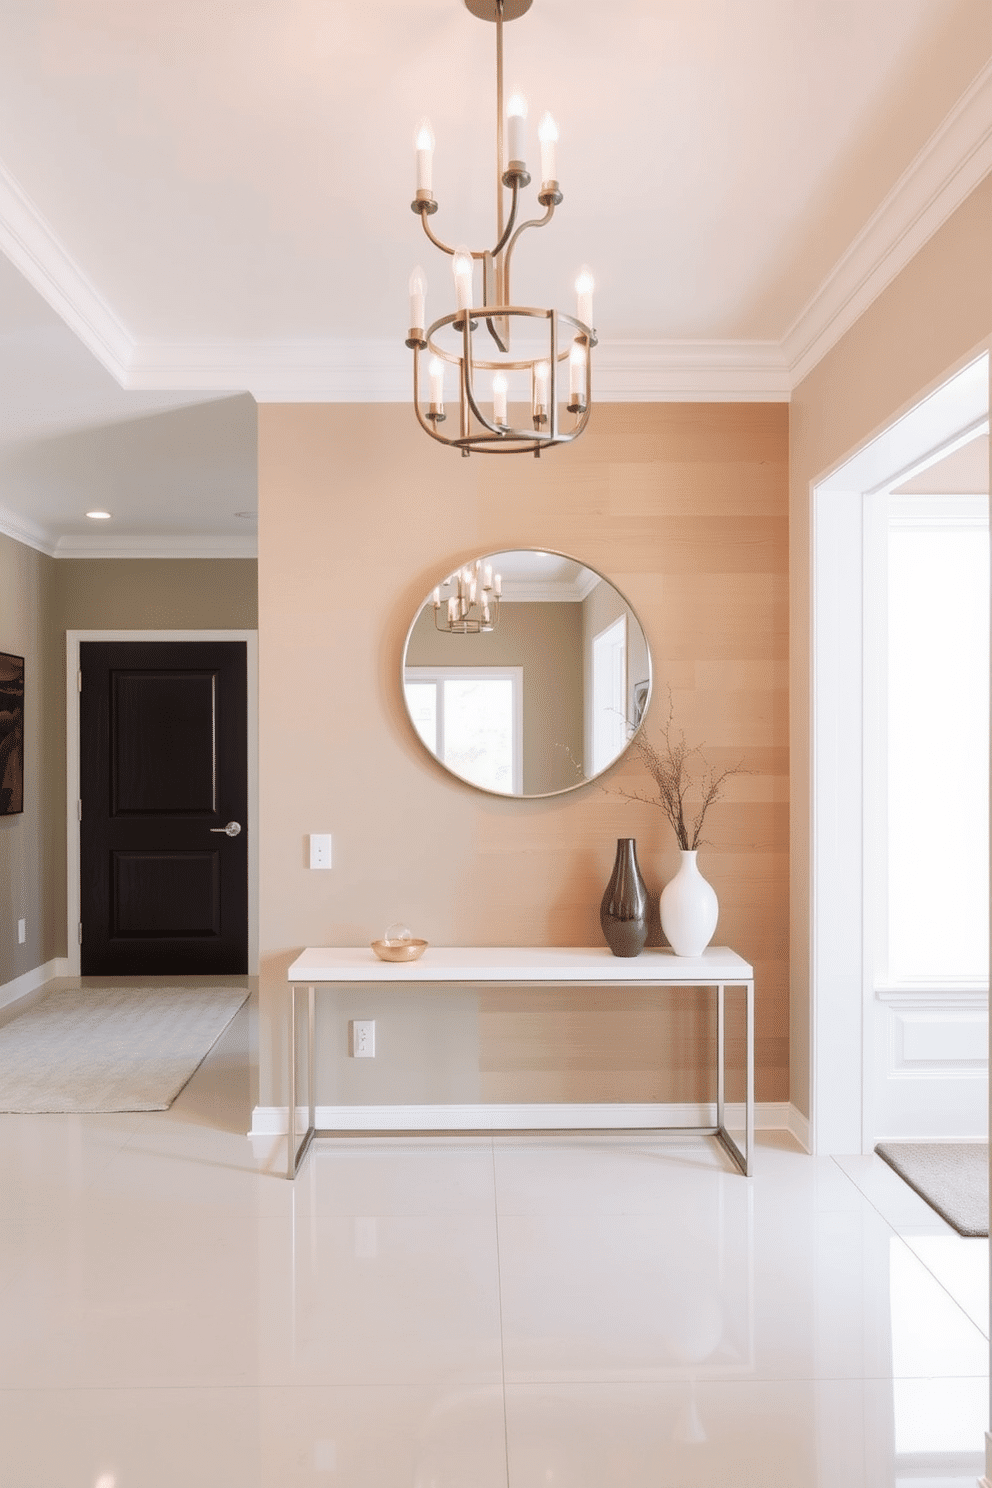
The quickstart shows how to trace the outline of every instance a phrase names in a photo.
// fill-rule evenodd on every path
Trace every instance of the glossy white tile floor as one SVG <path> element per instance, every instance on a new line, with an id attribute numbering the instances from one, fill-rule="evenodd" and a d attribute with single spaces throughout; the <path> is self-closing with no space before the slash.
<path id="1" fill-rule="evenodd" d="M 712 1142 L 605 1137 L 352 1140 L 316 1146 L 294 1186 L 280 1176 L 284 1152 L 252 1150 L 245 1009 L 168 1113 L 112 1117 L 0 1117 L 0 1486 L 7 1488 L 588 1488 L 947 1488 L 979 1477 L 988 1398 L 988 1242 L 960 1239 L 877 1158 L 812 1160 L 777 1133 L 762 1138 L 752 1181 L 733 1173 Z"/>

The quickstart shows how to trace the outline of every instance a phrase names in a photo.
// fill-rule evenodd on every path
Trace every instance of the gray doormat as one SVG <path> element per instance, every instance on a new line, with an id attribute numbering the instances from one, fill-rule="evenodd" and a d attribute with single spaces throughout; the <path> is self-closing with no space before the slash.
<path id="1" fill-rule="evenodd" d="M 948 1142 L 909 1143 L 905 1142 L 887 1142 L 876 1145 L 875 1152 L 962 1236 L 986 1238 L 989 1234 L 989 1144 L 985 1142 L 956 1143 Z"/>
<path id="2" fill-rule="evenodd" d="M 0 1028 L 0 1113 L 82 1113 L 167 1110 L 250 994 L 238 987 L 119 987 L 79 987 L 53 992 Z"/>

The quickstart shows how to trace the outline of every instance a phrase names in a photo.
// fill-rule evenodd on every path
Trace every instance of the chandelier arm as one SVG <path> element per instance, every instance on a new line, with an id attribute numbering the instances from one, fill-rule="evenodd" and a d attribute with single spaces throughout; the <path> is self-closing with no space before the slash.
<path id="1" fill-rule="evenodd" d="M 420 215 L 423 228 L 429 240 L 440 250 L 448 255 L 453 256 L 456 251 L 454 247 L 450 247 L 437 238 L 429 226 L 426 213 L 421 211 Z"/>
<path id="2" fill-rule="evenodd" d="M 551 202 L 542 218 L 531 219 L 521 223 L 514 233 L 508 244 L 504 258 L 506 281 L 508 286 L 510 264 L 514 247 L 522 233 L 529 228 L 541 228 L 549 222 L 554 214 L 555 206 Z"/>
<path id="3" fill-rule="evenodd" d="M 502 251 L 513 231 L 518 209 L 519 183 L 515 179 L 511 185 L 512 197 L 509 219 L 492 251 L 493 259 Z"/>
<path id="4" fill-rule="evenodd" d="M 486 326 L 493 341 L 500 352 L 507 353 L 509 349 L 508 343 L 506 343 L 497 330 L 494 321 L 495 317 L 486 317 Z"/>
<path id="5" fill-rule="evenodd" d="M 481 411 L 475 397 L 472 378 L 471 333 L 467 315 L 463 326 L 464 352 L 461 364 L 461 378 L 463 393 L 468 407 L 482 426 L 498 438 L 502 438 L 502 428 L 490 422 Z M 469 435 L 467 427 L 464 434 Z"/>

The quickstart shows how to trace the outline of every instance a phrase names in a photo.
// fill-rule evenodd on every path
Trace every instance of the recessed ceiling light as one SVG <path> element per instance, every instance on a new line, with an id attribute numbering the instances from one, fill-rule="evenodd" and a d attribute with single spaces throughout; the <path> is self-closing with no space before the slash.
<path id="1" fill-rule="evenodd" d="M 86 512 L 87 518 L 95 520 L 105 520 L 110 519 L 111 515 L 109 512 L 102 510 L 93 510 Z"/>
<path id="2" fill-rule="evenodd" d="M 257 511 L 252 510 L 234 512 L 235 517 L 242 520 L 255 520 L 257 517 Z"/>

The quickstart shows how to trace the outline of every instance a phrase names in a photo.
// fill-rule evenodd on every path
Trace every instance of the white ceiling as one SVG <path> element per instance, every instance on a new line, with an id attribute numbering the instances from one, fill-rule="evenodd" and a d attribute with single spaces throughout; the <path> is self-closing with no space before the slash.
<path id="1" fill-rule="evenodd" d="M 196 0 L 34 0 L 30 6 L 7 0 L 0 53 L 0 250 L 0 442 L 0 525 L 54 551 L 113 551 L 128 541 L 250 550 L 236 511 L 255 507 L 254 412 L 250 399 L 400 399 L 408 395 L 407 274 L 418 260 L 429 274 L 429 312 L 448 309 L 449 263 L 426 243 L 409 205 L 414 186 L 413 132 L 425 113 L 436 131 L 434 230 L 479 247 L 492 235 L 493 27 L 473 18 L 459 0 Z M 560 122 L 559 175 L 566 198 L 548 229 L 522 238 L 515 265 L 515 299 L 571 308 L 574 271 L 585 261 L 596 271 L 597 396 L 783 398 L 992 166 L 992 5 L 982 0 L 537 0 L 506 32 L 507 82 L 528 94 L 532 129 L 546 107 Z M 115 517 L 95 539 L 82 513 L 97 498 Z"/>

